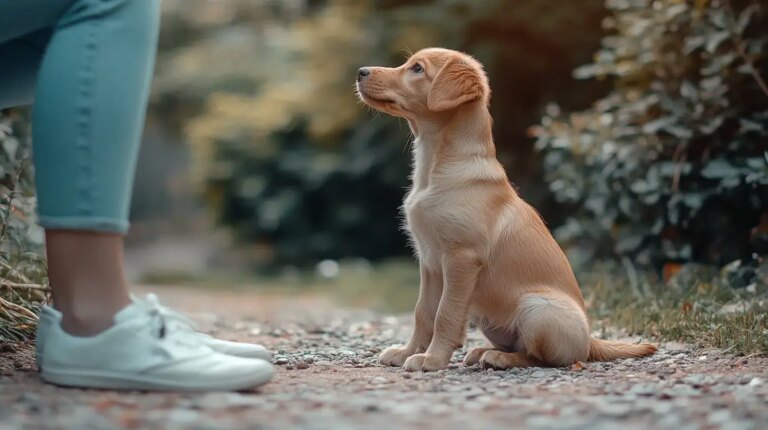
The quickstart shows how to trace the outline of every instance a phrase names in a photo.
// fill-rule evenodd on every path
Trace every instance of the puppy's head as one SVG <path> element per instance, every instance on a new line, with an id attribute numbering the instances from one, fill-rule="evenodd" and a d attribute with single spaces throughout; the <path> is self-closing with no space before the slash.
<path id="1" fill-rule="evenodd" d="M 487 78 L 481 64 L 469 55 L 460 52 L 439 48 L 429 48 L 420 51 L 413 55 L 402 65 L 396 68 L 376 67 L 364 67 L 359 69 L 357 79 L 357 92 L 362 101 L 375 109 L 392 115 L 409 119 L 418 119 L 430 115 L 448 112 L 470 102 L 481 101 L 487 106 L 490 98 L 490 90 Z"/>

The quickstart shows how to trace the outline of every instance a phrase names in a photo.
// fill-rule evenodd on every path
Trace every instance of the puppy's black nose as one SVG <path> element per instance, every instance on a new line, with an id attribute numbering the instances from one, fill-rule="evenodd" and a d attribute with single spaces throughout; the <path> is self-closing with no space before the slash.
<path id="1" fill-rule="evenodd" d="M 370 70 L 367 68 L 363 67 L 358 70 L 358 73 L 357 80 L 360 81 L 365 77 L 369 75 L 370 74 Z"/>

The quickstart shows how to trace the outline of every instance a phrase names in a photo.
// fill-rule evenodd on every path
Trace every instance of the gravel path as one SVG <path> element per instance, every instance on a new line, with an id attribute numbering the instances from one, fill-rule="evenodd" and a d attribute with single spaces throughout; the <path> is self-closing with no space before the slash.
<path id="1" fill-rule="evenodd" d="M 384 316 L 361 310 L 341 309 L 322 297 L 259 296 L 242 292 L 218 292 L 165 288 L 158 290 L 165 302 L 187 311 L 206 329 L 231 339 L 260 342 L 274 349 L 278 373 L 274 382 L 254 393 L 217 393 L 194 395 L 125 393 L 63 389 L 39 383 L 30 346 L 4 346 L 0 362 L 0 429 L 235 429 L 239 428 L 364 429 L 484 429 L 507 428 L 564 429 L 768 429 L 768 359 L 760 357 L 734 357 L 718 351 L 695 351 L 682 344 L 667 344 L 653 357 L 609 363 L 587 363 L 583 369 L 549 369 L 539 368 L 498 371 L 462 367 L 459 361 L 467 349 L 459 350 L 449 370 L 432 373 L 409 373 L 376 365 L 375 358 L 383 347 L 406 341 L 410 332 L 409 316 Z M 480 344 L 479 333 L 472 332 L 467 346 Z"/>

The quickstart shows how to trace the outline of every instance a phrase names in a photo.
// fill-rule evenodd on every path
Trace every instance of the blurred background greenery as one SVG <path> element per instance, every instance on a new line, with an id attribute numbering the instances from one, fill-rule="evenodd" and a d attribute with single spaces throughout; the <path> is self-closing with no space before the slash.
<path id="1" fill-rule="evenodd" d="M 348 299 L 365 295 L 370 285 L 383 284 L 382 306 L 409 307 L 416 292 L 417 272 L 400 226 L 399 207 L 409 180 L 408 124 L 370 111 L 358 103 L 353 91 L 355 72 L 361 65 L 400 65 L 410 53 L 431 45 L 468 51 L 485 64 L 493 91 L 491 107 L 499 156 L 520 193 L 540 211 L 586 284 L 598 284 L 595 273 L 610 273 L 614 281 L 628 286 L 628 296 L 659 296 L 657 285 L 690 293 L 703 284 L 735 289 L 727 301 L 759 296 L 768 289 L 768 267 L 762 260 L 768 249 L 768 69 L 768 5 L 762 0 L 183 0 L 164 0 L 162 30 L 151 104 L 134 195 L 129 255 L 134 280 L 149 282 L 252 284 L 256 275 L 262 288 L 326 285 Z M 708 286 L 695 295 L 714 297 Z"/>
<path id="2" fill-rule="evenodd" d="M 565 7 L 554 1 L 328 1 L 166 1 L 152 115 L 162 133 L 187 146 L 192 190 L 201 191 L 206 206 L 217 223 L 228 227 L 241 252 L 237 264 L 266 269 L 291 265 L 305 267 L 326 259 L 363 258 L 373 261 L 409 255 L 405 235 L 401 234 L 399 209 L 408 181 L 410 157 L 405 148 L 409 138 L 407 123 L 373 114 L 358 103 L 352 89 L 356 70 L 363 65 L 400 65 L 410 53 L 428 46 L 441 46 L 471 52 L 485 64 L 492 83 L 495 132 L 501 156 L 512 179 L 554 226 L 566 219 L 544 181 L 541 159 L 526 129 L 538 121 L 546 103 L 555 102 L 569 109 L 583 109 L 610 87 L 604 82 L 578 82 L 570 76 L 573 68 L 590 61 L 603 35 L 600 23 L 608 13 L 600 0 L 577 0 Z M 164 210 L 153 210 L 151 201 L 137 188 L 134 218 L 165 217 Z M 147 189 L 157 186 L 147 181 Z"/>

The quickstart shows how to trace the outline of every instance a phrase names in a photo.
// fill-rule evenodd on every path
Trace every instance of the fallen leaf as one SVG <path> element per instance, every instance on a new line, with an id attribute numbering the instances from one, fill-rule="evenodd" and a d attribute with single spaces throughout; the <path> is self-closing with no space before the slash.
<path id="1" fill-rule="evenodd" d="M 671 278 L 672 278 L 682 269 L 683 265 L 678 263 L 666 263 L 663 268 L 663 278 L 665 282 L 669 282 Z"/>
<path id="2" fill-rule="evenodd" d="M 572 371 L 582 371 L 582 370 L 586 369 L 586 365 L 582 362 L 580 361 L 578 361 L 572 365 L 571 368 Z"/>
<path id="3" fill-rule="evenodd" d="M 681 311 L 684 313 L 689 313 L 692 309 L 692 304 L 688 302 L 684 302 L 681 306 Z"/>

